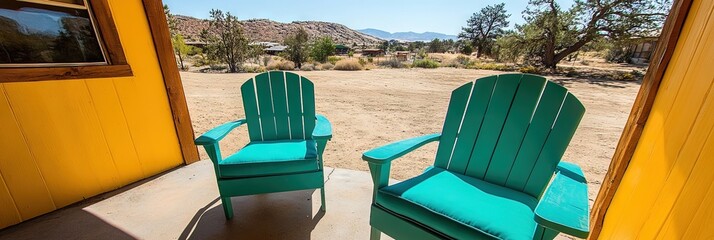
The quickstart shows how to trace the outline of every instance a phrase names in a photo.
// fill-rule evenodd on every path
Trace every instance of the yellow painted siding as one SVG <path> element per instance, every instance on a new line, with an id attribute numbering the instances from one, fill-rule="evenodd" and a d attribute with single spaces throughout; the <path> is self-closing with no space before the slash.
<path id="1" fill-rule="evenodd" d="M 0 84 L 0 193 L 0 228 L 6 227 L 95 195 L 118 188 L 127 184 L 180 165 L 183 161 L 171 114 L 163 79 L 141 0 L 111 0 L 110 6 L 128 62 L 134 73 L 134 77 L 16 83 Z"/>
<path id="2" fill-rule="evenodd" d="M 666 72 L 636 150 L 605 218 L 601 239 L 714 239 L 714 231 L 714 161 L 714 77 L 712 62 L 714 55 L 714 1 L 704 0 L 694 0 L 678 41 L 674 54 Z"/>

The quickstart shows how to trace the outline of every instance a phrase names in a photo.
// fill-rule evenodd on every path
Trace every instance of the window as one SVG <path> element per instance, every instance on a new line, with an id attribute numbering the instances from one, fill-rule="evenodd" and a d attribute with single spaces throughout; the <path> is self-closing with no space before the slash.
<path id="1" fill-rule="evenodd" d="M 131 76 L 131 69 L 127 63 L 106 0 L 1 0 L 0 5 L 0 82 L 7 82 L 88 78 Z"/>

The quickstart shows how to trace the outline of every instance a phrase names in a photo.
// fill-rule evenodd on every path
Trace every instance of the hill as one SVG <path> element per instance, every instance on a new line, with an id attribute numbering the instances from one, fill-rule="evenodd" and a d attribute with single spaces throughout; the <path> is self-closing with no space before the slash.
<path id="1" fill-rule="evenodd" d="M 415 41 L 430 41 L 436 38 L 439 39 L 444 40 L 451 39 L 456 40 L 459 38 L 454 35 L 449 35 L 440 33 L 432 32 L 417 33 L 413 32 L 398 32 L 392 33 L 377 29 L 363 29 L 358 31 L 375 37 L 387 40 L 392 40 Z"/>
<path id="2" fill-rule="evenodd" d="M 250 20 L 241 21 L 244 32 L 251 41 L 260 42 L 282 42 L 283 39 L 299 27 L 303 27 L 308 33 L 311 39 L 318 37 L 331 36 L 334 42 L 341 44 L 374 45 L 378 44 L 383 40 L 351 29 L 341 24 L 315 21 L 299 21 L 288 23 L 283 23 L 265 19 L 252 19 Z M 207 20 L 186 16 L 176 15 L 178 31 L 189 41 L 199 41 L 199 34 L 203 29 L 208 28 L 209 24 Z"/>

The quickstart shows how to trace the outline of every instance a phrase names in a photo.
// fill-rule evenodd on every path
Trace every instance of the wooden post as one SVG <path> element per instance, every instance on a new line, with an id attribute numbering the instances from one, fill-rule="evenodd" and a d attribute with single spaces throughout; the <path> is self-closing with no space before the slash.
<path id="1" fill-rule="evenodd" d="M 194 143 L 194 134 L 181 79 L 177 65 L 170 37 L 169 29 L 161 0 L 143 0 L 143 3 L 153 39 L 167 92 L 170 106 L 181 150 L 185 163 L 189 164 L 200 160 L 197 147 Z"/>
<path id="2" fill-rule="evenodd" d="M 650 113 L 660 84 L 673 54 L 682 28 L 688 13 L 692 0 L 676 0 L 668 16 L 659 39 L 659 43 L 653 55 L 647 72 L 645 76 L 622 134 L 610 165 L 592 209 L 591 216 L 591 229 L 589 239 L 597 239 L 602 229 L 605 216 L 612 200 L 620 184 L 639 141 L 641 135 Z"/>

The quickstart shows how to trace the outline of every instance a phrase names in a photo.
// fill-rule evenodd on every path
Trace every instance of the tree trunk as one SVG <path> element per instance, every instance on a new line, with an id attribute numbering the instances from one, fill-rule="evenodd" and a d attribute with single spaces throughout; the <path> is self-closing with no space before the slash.
<path id="1" fill-rule="evenodd" d="M 477 58 L 480 58 L 482 54 L 483 46 L 480 44 L 478 44 L 477 47 Z"/>
<path id="2" fill-rule="evenodd" d="M 184 62 L 182 57 L 180 53 L 179 52 L 178 56 L 180 64 L 180 67 L 182 71 L 185 70 Z"/>

